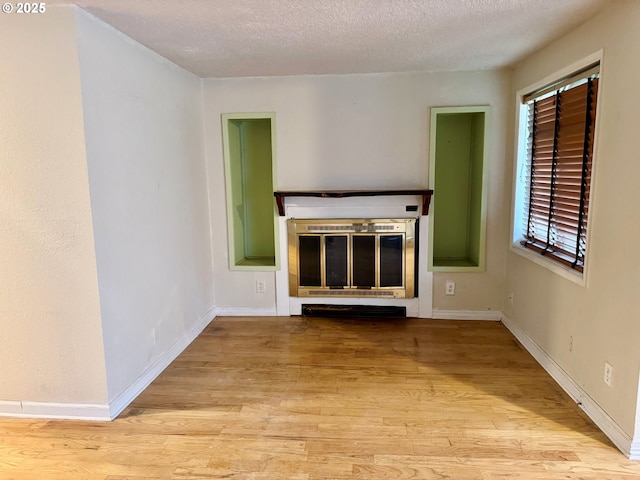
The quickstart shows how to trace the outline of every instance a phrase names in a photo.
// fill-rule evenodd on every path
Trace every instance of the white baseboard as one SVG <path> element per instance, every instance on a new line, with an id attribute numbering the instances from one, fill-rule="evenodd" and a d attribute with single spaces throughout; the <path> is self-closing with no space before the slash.
<path id="1" fill-rule="evenodd" d="M 21 418 L 71 419 L 76 420 L 108 421 L 112 419 L 109 414 L 109 406 L 106 404 L 83 404 L 42 402 L 28 401 L 0 401 L 0 416 L 7 416 Z"/>
<path id="2" fill-rule="evenodd" d="M 631 459 L 640 459 L 640 441 L 636 440 L 632 442 L 632 438 L 625 432 L 621 428 L 547 353 L 521 328 L 505 316 L 503 315 L 502 322 L 524 347 L 590 418 L 616 446 L 624 455 Z"/>
<path id="3" fill-rule="evenodd" d="M 19 416 L 22 412 L 22 402 L 18 401 L 14 401 L 0 400 L 0 416 Z"/>
<path id="4" fill-rule="evenodd" d="M 433 309 L 432 314 L 433 319 L 463 320 L 475 320 L 498 321 L 502 320 L 502 312 L 498 311 L 480 310 L 482 311 L 460 310 L 443 310 Z"/>
<path id="5" fill-rule="evenodd" d="M 38 402 L 22 401 L 23 416 L 34 418 L 52 418 L 82 420 L 92 420 L 107 421 L 111 420 L 109 413 L 109 406 L 106 404 L 70 404 L 60 403 Z"/>
<path id="6" fill-rule="evenodd" d="M 215 307 L 215 315 L 218 316 L 275 316 L 277 315 L 275 307 L 263 308 L 255 308 L 233 307 Z"/>
<path id="7" fill-rule="evenodd" d="M 628 456 L 630 460 L 640 460 L 640 438 L 636 438 L 631 442 L 630 452 Z"/>
<path id="8" fill-rule="evenodd" d="M 196 339 L 215 317 L 215 308 L 211 308 L 193 325 L 191 329 L 187 332 L 154 362 L 127 388 L 109 403 L 110 419 L 114 419 L 168 367 L 184 350 L 192 341 Z"/>
<path id="9" fill-rule="evenodd" d="M 640 437 L 638 438 L 634 438 L 632 442 L 631 443 L 631 447 L 629 450 L 629 460 L 640 460 Z M 639 431 L 638 436 L 640 436 L 640 432 Z"/>

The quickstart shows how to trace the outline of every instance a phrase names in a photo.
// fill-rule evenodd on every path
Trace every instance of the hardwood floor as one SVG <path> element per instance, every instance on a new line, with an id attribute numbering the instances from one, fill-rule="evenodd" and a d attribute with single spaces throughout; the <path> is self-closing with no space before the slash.
<path id="1" fill-rule="evenodd" d="M 293 317 L 217 318 L 189 348 L 114 422 L 45 421 L 0 419 L 0 479 L 97 479 L 101 480 L 208 479 L 340 480 L 345 479 L 570 479 L 621 480 L 640 479 L 640 462 L 628 461 L 561 390 L 500 323 L 439 321 L 410 319 L 337 319 Z"/>

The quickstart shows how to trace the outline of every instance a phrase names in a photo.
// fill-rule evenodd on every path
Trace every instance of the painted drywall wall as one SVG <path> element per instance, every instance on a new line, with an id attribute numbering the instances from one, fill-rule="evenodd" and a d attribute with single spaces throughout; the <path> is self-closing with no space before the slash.
<path id="1" fill-rule="evenodd" d="M 490 170 L 487 269 L 486 273 L 436 275 L 434 297 L 435 308 L 469 310 L 502 310 L 508 225 L 504 199 L 505 137 L 509 99 L 505 92 L 510 90 L 509 72 L 477 72 L 279 77 L 205 80 L 204 88 L 206 147 L 210 178 L 212 223 L 217 227 L 213 232 L 217 305 L 225 307 L 273 308 L 275 303 L 274 274 L 266 272 L 229 272 L 224 199 L 224 180 L 220 115 L 224 113 L 257 112 L 275 112 L 277 185 L 279 189 L 402 188 L 423 188 L 427 186 L 430 106 L 492 105 L 492 129 L 488 133 Z M 444 297 L 444 282 L 452 278 L 458 283 L 455 297 Z M 266 281 L 266 293 L 255 293 L 256 280 Z"/>
<path id="2" fill-rule="evenodd" d="M 83 124 L 74 9 L 52 7 L 43 15 L 1 15 L 0 20 L 0 186 L 0 364 L 0 401 L 25 401 L 70 404 L 107 404 L 107 391 L 88 180 L 85 158 Z"/>
<path id="3" fill-rule="evenodd" d="M 241 122 L 235 121 L 227 121 L 227 130 L 229 149 L 230 186 L 233 219 L 229 219 L 230 228 L 233 232 L 234 252 L 233 264 L 236 265 L 242 261 L 245 255 L 245 229 L 243 228 L 244 198 L 244 191 L 242 169 L 242 147 Z"/>
<path id="4" fill-rule="evenodd" d="M 468 258 L 469 197 L 470 182 L 471 122 L 471 114 L 444 114 L 438 116 L 437 122 L 436 147 L 436 157 L 434 190 L 439 191 L 438 201 L 434 203 L 434 238 L 433 251 L 434 259 L 457 258 L 457 259 Z"/>
<path id="5" fill-rule="evenodd" d="M 481 250 L 483 243 L 481 240 L 482 230 L 482 202 L 483 198 L 484 150 L 485 116 L 479 113 L 473 114 L 473 120 L 471 126 L 471 143 L 470 150 L 471 160 L 470 169 L 471 187 L 469 193 L 469 201 L 470 205 L 469 218 L 469 254 L 470 258 L 474 264 L 479 265 L 482 253 Z"/>
<path id="6" fill-rule="evenodd" d="M 86 145 L 103 327 L 109 399 L 117 397 L 210 311 L 214 303 L 212 276 L 210 234 L 202 120 L 201 80 L 165 60 L 83 11 L 78 9 L 78 49 L 84 111 Z"/>
<path id="7" fill-rule="evenodd" d="M 638 295 L 640 255 L 636 246 L 640 228 L 640 212 L 636 204 L 637 179 L 640 175 L 635 139 L 639 126 L 637 112 L 640 107 L 640 94 L 636 80 L 640 73 L 640 3 L 633 1 L 621 1 L 612 4 L 586 24 L 528 58 L 514 70 L 514 92 L 542 79 L 604 47 L 604 58 L 601 67 L 601 79 L 596 134 L 595 162 L 589 223 L 590 232 L 587 286 L 583 287 L 561 277 L 514 253 L 508 255 L 507 292 L 514 292 L 514 305 L 506 305 L 508 317 L 524 330 L 630 436 L 634 433 L 640 358 L 640 299 Z M 602 381 L 605 360 L 614 366 L 613 385 L 609 387 Z M 573 353 L 569 348 L 573 336 Z"/>
<path id="8" fill-rule="evenodd" d="M 271 120 L 266 118 L 259 120 L 250 120 L 243 122 L 244 158 L 243 166 L 244 172 L 245 217 L 246 227 L 245 252 L 248 257 L 275 257 L 274 232 L 273 186 L 272 169 Z"/>

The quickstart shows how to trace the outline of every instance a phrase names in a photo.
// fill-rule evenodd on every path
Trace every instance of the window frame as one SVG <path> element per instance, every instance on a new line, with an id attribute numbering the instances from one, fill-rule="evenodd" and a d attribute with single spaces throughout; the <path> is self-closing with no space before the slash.
<path id="1" fill-rule="evenodd" d="M 595 182 L 597 166 L 599 127 L 601 89 L 603 74 L 603 50 L 600 50 L 517 91 L 515 102 L 515 162 L 513 176 L 513 192 L 511 218 L 511 224 L 510 251 L 528 259 L 554 273 L 582 286 L 586 286 L 588 277 L 591 237 L 595 222 L 594 207 L 596 195 Z M 542 89 L 549 85 L 584 69 L 595 63 L 599 63 L 599 81 L 600 85 L 596 100 L 596 121 L 594 135 L 590 190 L 590 205 L 586 236 L 587 246 L 584 258 L 584 267 L 582 272 L 565 265 L 554 259 L 545 256 L 521 244 L 526 230 L 524 222 L 525 217 L 524 212 L 528 203 L 526 198 L 527 186 L 526 175 L 527 153 L 527 133 L 528 105 L 523 103 L 523 98 L 532 92 Z"/>

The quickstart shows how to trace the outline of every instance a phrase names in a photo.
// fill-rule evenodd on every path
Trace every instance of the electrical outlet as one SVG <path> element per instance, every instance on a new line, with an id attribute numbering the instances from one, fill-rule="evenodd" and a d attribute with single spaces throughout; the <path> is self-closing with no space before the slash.
<path id="1" fill-rule="evenodd" d="M 257 280 L 256 283 L 256 293 L 265 293 L 265 282 L 260 280 Z"/>
<path id="2" fill-rule="evenodd" d="M 446 295 L 455 295 L 455 282 L 451 281 L 446 281 L 445 292 Z"/>
<path id="3" fill-rule="evenodd" d="M 574 351 L 574 338 L 575 337 L 571 336 L 569 338 L 569 352 L 573 353 Z"/>
<path id="4" fill-rule="evenodd" d="M 510 292 L 508 296 L 508 300 L 510 305 L 513 305 L 514 301 L 514 296 L 513 292 Z"/>
<path id="5" fill-rule="evenodd" d="M 605 362 L 604 367 L 604 383 L 611 387 L 612 386 L 613 376 L 613 366 L 607 362 Z"/>

